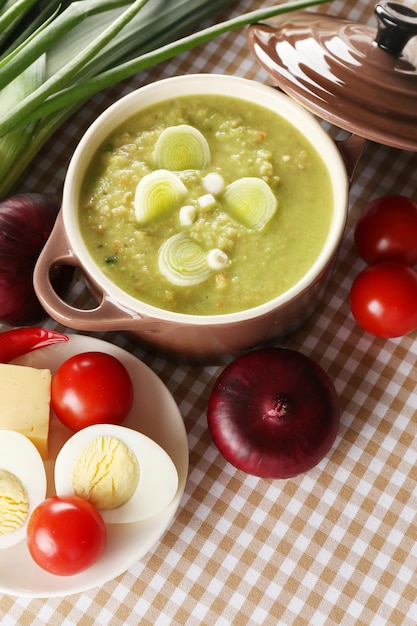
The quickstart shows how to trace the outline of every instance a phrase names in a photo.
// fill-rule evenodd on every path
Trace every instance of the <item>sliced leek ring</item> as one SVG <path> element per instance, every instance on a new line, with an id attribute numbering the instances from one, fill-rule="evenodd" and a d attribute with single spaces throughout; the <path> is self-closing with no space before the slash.
<path id="1" fill-rule="evenodd" d="M 185 185 L 175 174 L 168 170 L 160 169 L 152 172 L 144 176 L 139 182 L 136 189 L 134 200 L 134 206 L 136 219 L 139 224 L 143 226 L 148 224 L 164 216 L 173 211 L 178 209 L 187 192 Z"/>
<path id="2" fill-rule="evenodd" d="M 164 242 L 159 250 L 158 263 L 159 269 L 162 275 L 171 283 L 178 286 L 188 286 L 200 283 L 206 280 L 211 274 L 211 270 L 207 264 L 206 253 L 197 242 L 195 242 L 185 231 L 174 235 Z"/>
<path id="3" fill-rule="evenodd" d="M 250 229 L 262 230 L 276 212 L 278 203 L 276 198 L 270 187 L 263 179 L 255 177 L 244 177 L 234 181 L 227 186 L 224 192 L 223 197 L 224 208 L 231 217 L 245 226 Z"/>
<path id="4" fill-rule="evenodd" d="M 200 131 L 191 125 L 181 124 L 176 126 L 171 126 L 167 128 L 162 132 L 157 141 L 155 146 L 154 157 L 157 167 L 167 169 L 171 171 L 198 170 L 202 169 L 208 165 L 210 161 L 210 149 L 207 141 Z"/>

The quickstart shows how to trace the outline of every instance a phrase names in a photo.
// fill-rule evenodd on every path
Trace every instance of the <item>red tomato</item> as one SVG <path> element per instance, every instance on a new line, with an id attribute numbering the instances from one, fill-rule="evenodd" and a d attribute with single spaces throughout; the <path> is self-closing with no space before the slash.
<path id="1" fill-rule="evenodd" d="M 370 202 L 364 209 L 356 224 L 354 235 L 354 241 L 359 254 L 363 260 L 369 264 L 387 260 L 402 261 L 411 265 L 417 264 L 417 203 L 407 197 L 398 195 L 391 195 L 378 198 Z"/>
<path id="2" fill-rule="evenodd" d="M 409 333 L 417 329 L 417 272 L 410 266 L 404 263 L 392 261 L 386 261 L 369 266 L 358 275 L 352 284 L 350 296 L 350 301 L 352 313 L 359 325 L 367 331 L 377 336 L 388 338 L 401 336 Z"/>
<path id="3" fill-rule="evenodd" d="M 117 359 L 111 355 L 100 352 L 86 352 L 74 356 L 65 361 L 58 369 L 52 380 L 51 391 L 51 406 L 59 420 L 73 431 L 77 431 L 89 425 L 100 423 L 108 423 L 121 424 L 128 415 L 133 403 L 134 391 L 133 384 L 129 374 L 123 364 Z"/>
<path id="4" fill-rule="evenodd" d="M 27 543 L 30 554 L 36 563 L 49 573 L 64 576 L 76 574 L 88 568 L 97 560 L 104 550 L 107 533 L 105 524 L 101 516 L 91 503 L 81 497 L 75 496 L 61 497 L 53 496 L 43 501 L 33 512 L 28 522 L 27 531 Z"/>

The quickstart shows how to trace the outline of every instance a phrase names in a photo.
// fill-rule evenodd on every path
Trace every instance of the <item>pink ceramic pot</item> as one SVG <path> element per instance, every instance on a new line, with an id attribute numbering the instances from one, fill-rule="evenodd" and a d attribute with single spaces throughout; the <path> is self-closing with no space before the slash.
<path id="1" fill-rule="evenodd" d="M 167 79 L 141 88 L 113 104 L 93 123 L 81 140 L 70 162 L 64 186 L 62 207 L 54 229 L 38 261 L 34 276 L 35 290 L 46 311 L 57 321 L 67 327 L 85 331 L 102 331 L 115 330 L 127 332 L 140 342 L 166 354 L 190 361 L 209 362 L 220 361 L 223 356 L 232 355 L 290 332 L 298 327 L 311 315 L 323 292 L 344 231 L 347 213 L 349 177 L 345 162 L 349 160 L 349 153 L 345 149 L 343 158 L 340 150 L 312 115 L 287 96 L 268 86 L 252 81 L 231 76 L 209 75 L 189 75 Z M 81 184 L 94 152 L 113 129 L 137 111 L 174 95 L 188 95 L 198 93 L 222 94 L 261 104 L 291 121 L 319 150 L 330 172 L 334 195 L 333 218 L 329 234 L 322 251 L 311 268 L 297 284 L 282 295 L 260 306 L 236 313 L 213 316 L 198 316 L 175 313 L 148 305 L 128 295 L 106 278 L 89 255 L 80 233 L 77 218 L 77 206 Z M 98 306 L 88 310 L 80 309 L 62 300 L 53 289 L 48 278 L 50 268 L 57 264 L 75 265 L 80 269 Z M 352 163 L 357 159 L 353 154 Z"/>

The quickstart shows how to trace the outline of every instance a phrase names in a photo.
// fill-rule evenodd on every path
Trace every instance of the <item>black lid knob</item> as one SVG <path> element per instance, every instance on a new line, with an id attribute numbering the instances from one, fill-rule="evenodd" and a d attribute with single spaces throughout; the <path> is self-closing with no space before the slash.
<path id="1" fill-rule="evenodd" d="M 413 36 L 417 35 L 417 12 L 410 7 L 397 2 L 392 2 L 388 0 L 383 0 L 376 5 L 375 12 L 379 20 L 376 41 L 379 47 L 398 57 L 407 43 Z"/>

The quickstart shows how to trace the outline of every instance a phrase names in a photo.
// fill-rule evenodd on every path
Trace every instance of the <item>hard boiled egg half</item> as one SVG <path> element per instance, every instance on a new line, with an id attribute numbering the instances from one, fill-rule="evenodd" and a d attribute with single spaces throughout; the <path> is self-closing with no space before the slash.
<path id="1" fill-rule="evenodd" d="M 100 512 L 106 523 L 124 523 L 135 522 L 149 518 L 159 513 L 168 506 L 176 494 L 179 482 L 177 469 L 170 457 L 161 446 L 145 435 L 127 427 L 110 424 L 97 424 L 82 429 L 69 438 L 57 455 L 54 476 L 57 496 L 76 494 L 90 501 Z"/>
<path id="2" fill-rule="evenodd" d="M 34 444 L 25 436 L 19 432 L 7 430 L 0 430 L 0 549 L 11 547 L 25 538 L 27 522 L 34 509 L 45 499 L 47 482 L 44 465 L 40 454 Z"/>

